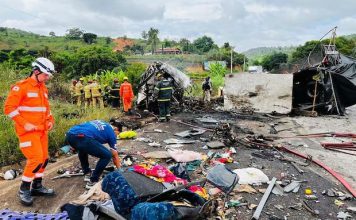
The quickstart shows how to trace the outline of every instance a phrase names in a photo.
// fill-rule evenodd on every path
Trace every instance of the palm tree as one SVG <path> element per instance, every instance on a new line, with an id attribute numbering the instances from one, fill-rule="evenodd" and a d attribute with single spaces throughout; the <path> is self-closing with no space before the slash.
<path id="1" fill-rule="evenodd" d="M 158 36 L 159 30 L 157 29 L 155 29 L 151 27 L 148 32 L 148 44 L 151 44 L 151 50 L 153 55 L 156 50 L 156 47 L 159 40 Z"/>

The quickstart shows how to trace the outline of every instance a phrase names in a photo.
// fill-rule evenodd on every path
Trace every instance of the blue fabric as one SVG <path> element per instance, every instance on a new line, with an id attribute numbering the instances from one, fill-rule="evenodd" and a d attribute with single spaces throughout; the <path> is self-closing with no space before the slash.
<path id="1" fill-rule="evenodd" d="M 96 140 L 100 143 L 103 144 L 108 143 L 110 147 L 116 149 L 117 138 L 113 129 L 110 124 L 100 120 L 94 120 L 92 121 L 87 122 L 77 125 L 76 125 L 69 129 L 68 134 L 73 134 L 75 135 L 82 134 L 88 137 L 92 138 Z"/>
<path id="2" fill-rule="evenodd" d="M 132 210 L 131 216 L 131 220 L 176 220 L 178 215 L 178 213 L 174 206 L 170 203 L 165 202 L 153 203 L 144 202 L 135 206 Z"/>
<path id="3" fill-rule="evenodd" d="M 111 198 L 115 209 L 117 213 L 121 214 L 119 215 L 127 216 L 131 213 L 131 209 L 140 202 L 139 198 L 131 187 L 126 180 L 119 171 L 114 171 L 105 176 L 102 183 L 102 190 L 110 195 Z"/>
<path id="4" fill-rule="evenodd" d="M 90 178 L 91 182 L 97 182 L 99 179 L 105 168 L 110 161 L 112 157 L 112 153 L 104 146 L 99 142 L 92 138 L 86 137 L 81 137 L 71 134 L 67 134 L 66 138 L 68 143 L 74 148 L 78 151 L 78 156 L 84 173 L 86 174 L 91 172 L 89 165 L 88 158 L 88 154 L 99 158 L 95 168 Z"/>
<path id="5" fill-rule="evenodd" d="M 6 210 L 0 210 L 0 219 L 15 220 L 60 220 L 65 220 L 69 218 L 69 217 L 66 211 L 62 212 L 63 213 L 51 214 L 43 214 L 28 212 L 22 212 L 12 211 L 8 209 L 4 209 Z"/>

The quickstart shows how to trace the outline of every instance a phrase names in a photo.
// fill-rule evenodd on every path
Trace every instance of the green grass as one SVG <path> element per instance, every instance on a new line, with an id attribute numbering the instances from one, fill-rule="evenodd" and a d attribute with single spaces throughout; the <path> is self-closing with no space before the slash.
<path id="1" fill-rule="evenodd" d="M 75 51 L 80 48 L 84 47 L 93 46 L 104 46 L 112 48 L 116 45 L 112 41 L 110 44 L 106 44 L 106 37 L 98 37 L 95 43 L 90 45 L 86 44 L 83 40 L 70 40 L 63 36 L 54 36 L 56 37 L 43 36 L 36 34 L 15 29 L 7 29 L 7 31 L 0 32 L 0 50 L 11 50 L 18 49 L 35 50 L 39 51 L 48 48 L 48 50 L 57 52 L 60 51 Z"/>

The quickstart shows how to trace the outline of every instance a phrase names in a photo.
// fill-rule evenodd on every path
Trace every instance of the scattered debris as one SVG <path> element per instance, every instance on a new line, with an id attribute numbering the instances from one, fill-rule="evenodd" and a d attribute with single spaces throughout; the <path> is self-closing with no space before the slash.
<path id="1" fill-rule="evenodd" d="M 294 193 L 298 192 L 299 189 L 301 185 L 301 181 L 292 181 L 291 183 L 284 188 L 284 192 L 288 193 L 293 191 Z"/>
<path id="2" fill-rule="evenodd" d="M 193 130 L 188 130 L 173 134 L 176 136 L 178 136 L 184 138 L 190 137 L 203 134 L 203 132 L 204 134 L 206 130 L 200 129 L 191 129 Z"/>
<path id="3" fill-rule="evenodd" d="M 169 144 L 191 144 L 197 142 L 194 140 L 184 140 L 180 139 L 170 138 L 171 139 L 167 139 L 163 141 L 164 143 Z"/>
<path id="4" fill-rule="evenodd" d="M 254 188 L 247 184 L 239 184 L 239 185 L 235 187 L 234 191 L 238 192 L 242 193 L 241 192 L 251 193 L 253 194 L 258 192 L 254 189 Z"/>
<path id="5" fill-rule="evenodd" d="M 256 185 L 264 183 L 266 183 L 270 180 L 269 179 L 261 170 L 254 168 L 246 168 L 242 169 L 235 169 L 233 172 L 237 174 L 239 178 L 239 184 L 247 184 Z"/>
<path id="6" fill-rule="evenodd" d="M 148 158 L 163 159 L 171 158 L 170 154 L 166 151 L 153 151 L 146 153 L 142 154 L 143 157 Z"/>
<path id="7" fill-rule="evenodd" d="M 82 176 L 85 174 L 81 172 L 79 173 L 71 173 L 68 171 L 66 171 L 66 172 L 58 176 L 56 176 L 50 179 L 52 180 L 62 178 L 69 178 L 75 176 Z"/>
<path id="8" fill-rule="evenodd" d="M 272 191 L 273 194 L 277 195 L 282 196 L 284 195 L 284 191 L 283 187 L 282 187 L 277 183 L 276 183 Z"/>
<path id="9" fill-rule="evenodd" d="M 351 213 L 356 213 L 356 207 L 349 207 L 348 206 L 347 211 L 353 212 Z"/>
<path id="10" fill-rule="evenodd" d="M 303 206 L 306 210 L 314 215 L 319 215 L 320 213 L 319 211 L 315 209 L 314 211 L 313 207 L 312 209 L 310 205 L 307 201 L 304 200 L 302 203 Z"/>
<path id="11" fill-rule="evenodd" d="M 217 149 L 225 147 L 225 144 L 219 141 L 211 141 L 213 142 L 208 142 L 206 145 L 209 147 L 207 148 L 216 149 Z"/>
<path id="12" fill-rule="evenodd" d="M 341 212 L 343 211 L 339 212 L 338 211 L 337 218 L 338 219 L 346 220 L 353 217 L 347 212 Z"/>
<path id="13" fill-rule="evenodd" d="M 260 201 L 259 205 L 257 206 L 256 210 L 253 215 L 251 219 L 258 220 L 259 218 L 263 208 L 266 203 L 275 184 L 277 179 L 274 177 L 273 177 L 270 184 L 269 185 L 265 193 Z"/>
<path id="14" fill-rule="evenodd" d="M 181 150 L 172 149 L 168 149 L 168 153 L 172 159 L 173 158 L 176 162 L 189 162 L 197 160 L 202 160 L 202 155 L 199 153 L 193 151 Z"/>

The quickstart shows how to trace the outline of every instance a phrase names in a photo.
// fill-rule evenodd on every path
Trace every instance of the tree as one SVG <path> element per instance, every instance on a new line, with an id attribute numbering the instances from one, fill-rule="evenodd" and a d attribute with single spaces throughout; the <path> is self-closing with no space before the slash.
<path id="1" fill-rule="evenodd" d="M 284 53 L 278 52 L 280 53 L 276 53 L 269 55 L 265 56 L 262 61 L 262 64 L 263 68 L 268 70 L 269 71 L 279 68 L 279 65 L 283 63 L 287 63 L 288 57 L 288 55 Z"/>
<path id="2" fill-rule="evenodd" d="M 228 49 L 232 48 L 231 47 L 229 43 L 230 42 L 225 42 L 223 46 L 223 48 Z"/>
<path id="3" fill-rule="evenodd" d="M 163 47 L 165 48 L 168 47 L 172 47 L 172 41 L 168 40 L 169 39 L 164 39 L 163 43 Z"/>
<path id="4" fill-rule="evenodd" d="M 141 35 L 144 40 L 147 40 L 148 38 L 148 33 L 146 31 L 142 31 Z"/>
<path id="5" fill-rule="evenodd" d="M 73 62 L 73 67 L 76 73 L 83 76 L 87 75 L 92 74 L 100 70 L 107 70 L 105 69 L 111 70 L 116 67 L 121 65 L 122 63 L 126 61 L 121 54 L 117 54 L 110 49 L 105 47 L 91 47 L 89 48 L 83 48 L 79 50 L 76 54 L 74 64 Z"/>
<path id="6" fill-rule="evenodd" d="M 193 52 L 194 48 L 190 41 L 188 39 L 184 38 L 182 38 L 179 42 L 179 44 L 183 52 Z"/>
<path id="7" fill-rule="evenodd" d="M 306 59 L 311 51 L 314 49 L 315 51 L 319 51 L 321 50 L 320 43 L 319 41 L 308 41 L 302 46 L 297 47 L 295 51 L 292 54 L 292 62 L 298 61 L 299 60 Z"/>
<path id="8" fill-rule="evenodd" d="M 203 37 L 196 39 L 193 43 L 196 49 L 197 49 L 199 53 L 205 53 L 207 52 L 214 47 L 214 42 L 211 37 L 203 36 Z"/>
<path id="9" fill-rule="evenodd" d="M 220 61 L 224 61 L 227 63 L 227 67 L 231 65 L 231 49 L 229 48 L 222 48 L 220 49 L 212 49 L 207 55 L 208 59 L 211 60 Z M 232 58 L 232 62 L 233 66 L 239 65 L 243 65 L 245 63 L 243 62 L 248 62 L 248 60 L 245 56 L 245 55 L 233 51 Z"/>
<path id="10" fill-rule="evenodd" d="M 55 32 L 51 31 L 50 33 L 49 31 L 49 36 L 53 37 L 57 36 L 55 34 Z"/>
<path id="11" fill-rule="evenodd" d="M 92 33 L 84 33 L 82 36 L 83 39 L 85 43 L 90 44 L 94 43 L 96 38 L 97 38 L 97 35 Z"/>
<path id="12" fill-rule="evenodd" d="M 158 35 L 159 31 L 158 29 L 155 29 L 151 27 L 149 31 L 148 32 L 148 44 L 151 45 L 151 50 L 153 55 L 156 50 L 158 41 L 159 41 Z"/>
<path id="13" fill-rule="evenodd" d="M 80 39 L 84 32 L 78 28 L 70 28 L 72 29 L 68 29 L 67 32 L 66 36 L 68 39 L 77 40 L 75 39 Z"/>
<path id="14" fill-rule="evenodd" d="M 105 40 L 105 41 L 107 45 L 111 43 L 112 39 L 110 37 L 106 37 Z"/>
<path id="15" fill-rule="evenodd" d="M 8 32 L 6 27 L 0 27 L 0 32 L 4 32 L 6 37 L 7 35 L 8 37 Z"/>

